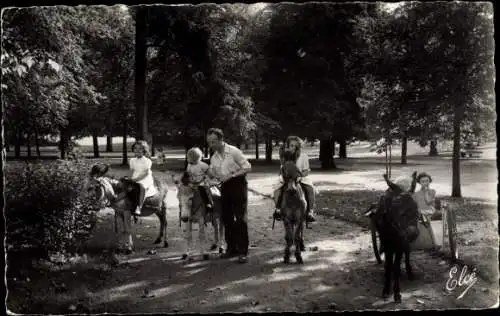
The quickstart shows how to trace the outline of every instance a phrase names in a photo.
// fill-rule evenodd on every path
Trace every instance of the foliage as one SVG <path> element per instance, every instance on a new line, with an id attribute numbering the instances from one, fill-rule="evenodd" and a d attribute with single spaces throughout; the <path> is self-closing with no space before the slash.
<path id="1" fill-rule="evenodd" d="M 6 170 L 6 184 L 5 189 L 6 205 L 5 212 L 7 228 L 6 233 L 7 250 L 13 252 L 20 251 L 26 248 L 38 250 L 46 256 L 51 253 L 75 251 L 86 239 L 92 231 L 96 220 L 97 204 L 96 198 L 86 190 L 86 181 L 90 163 L 85 161 L 55 161 L 57 162 L 17 163 L 8 163 Z"/>
<path id="2" fill-rule="evenodd" d="M 367 110 L 368 128 L 384 134 L 399 137 L 408 136 L 424 144 L 439 135 L 449 139 L 453 136 L 453 108 L 460 107 L 463 111 L 464 134 L 468 134 L 467 138 L 482 138 L 488 130 L 493 128 L 494 113 L 493 100 L 493 52 L 492 21 L 487 4 L 476 4 L 470 6 L 463 3 L 411 3 L 404 4 L 390 14 L 383 10 L 378 10 L 376 14 L 363 17 L 357 24 L 356 36 L 364 38 L 369 50 L 360 53 L 359 58 L 364 57 L 364 71 L 370 75 L 364 77 L 365 89 L 369 90 L 375 83 L 383 88 L 377 97 L 372 95 L 367 105 L 374 108 Z"/>
<path id="3" fill-rule="evenodd" d="M 117 104 L 122 108 L 130 96 L 130 73 L 132 69 L 129 56 L 133 46 L 132 37 L 133 24 L 128 12 L 119 6 L 109 7 L 39 7 L 5 10 L 3 24 L 2 82 L 3 102 L 9 122 L 7 128 L 9 135 L 17 128 L 28 134 L 35 132 L 40 136 L 64 131 L 63 141 L 72 136 L 82 136 L 97 130 L 101 132 L 111 123 L 106 119 L 116 112 Z M 116 60 L 110 63 L 110 56 Z M 118 85 L 122 91 L 116 91 Z"/>

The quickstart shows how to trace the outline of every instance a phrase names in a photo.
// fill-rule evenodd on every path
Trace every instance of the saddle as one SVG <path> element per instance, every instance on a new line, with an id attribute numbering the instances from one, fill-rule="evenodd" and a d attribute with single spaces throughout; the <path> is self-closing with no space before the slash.
<path id="1" fill-rule="evenodd" d="M 155 178 L 154 179 L 154 185 L 156 189 L 157 193 L 153 196 L 147 197 L 144 199 L 143 208 L 160 208 L 164 197 L 162 191 L 162 187 L 159 181 Z M 139 189 L 140 184 L 132 180 L 127 177 L 125 177 L 121 179 L 125 184 L 133 186 L 134 190 L 131 190 L 135 192 L 128 192 L 128 194 L 137 192 Z M 133 200 L 136 196 L 130 196 Z"/>

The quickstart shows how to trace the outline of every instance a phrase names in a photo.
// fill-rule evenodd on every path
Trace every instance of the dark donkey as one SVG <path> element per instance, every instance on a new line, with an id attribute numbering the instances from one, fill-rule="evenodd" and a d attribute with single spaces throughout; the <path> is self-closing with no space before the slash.
<path id="1" fill-rule="evenodd" d="M 130 253 L 133 249 L 133 244 L 131 230 L 131 223 L 134 210 L 138 203 L 139 195 L 139 184 L 125 177 L 118 180 L 108 177 L 100 177 L 99 180 L 93 179 L 98 196 L 103 206 L 107 204 L 115 211 L 115 232 L 118 233 L 118 224 L 120 221 L 122 229 L 120 233 L 121 241 L 119 247 L 125 246 L 125 252 Z M 160 230 L 158 238 L 154 242 L 155 244 L 164 243 L 164 247 L 168 247 L 167 234 L 166 235 L 167 224 L 166 211 L 167 213 L 166 198 L 168 189 L 166 184 L 154 177 L 154 183 L 158 191 L 156 195 L 147 198 L 144 203 L 140 217 L 150 216 L 154 214 L 160 219 Z"/>
<path id="2" fill-rule="evenodd" d="M 410 244 L 419 236 L 418 224 L 419 214 L 418 207 L 411 194 L 415 186 L 415 174 L 410 188 L 402 188 L 398 185 L 391 182 L 384 176 L 391 190 L 387 191 L 385 196 L 381 197 L 376 211 L 371 215 L 371 219 L 379 234 L 382 248 L 385 253 L 385 281 L 382 295 L 385 299 L 389 297 L 391 284 L 391 278 L 394 277 L 394 301 L 401 302 L 400 284 L 401 262 L 403 254 L 405 254 L 405 259 L 406 269 L 409 279 L 413 278 L 412 268 L 410 262 Z"/>
<path id="3" fill-rule="evenodd" d="M 281 206 L 283 214 L 283 221 L 285 228 L 285 236 L 286 244 L 284 256 L 284 262 L 289 264 L 290 258 L 290 249 L 292 245 L 295 245 L 295 256 L 298 264 L 302 264 L 303 260 L 301 254 L 301 246 L 305 220 L 306 218 L 306 210 L 307 204 L 304 193 L 300 184 L 299 181 L 300 172 L 294 162 L 288 161 L 283 164 L 283 171 L 284 187 L 283 198 L 281 202 Z"/>

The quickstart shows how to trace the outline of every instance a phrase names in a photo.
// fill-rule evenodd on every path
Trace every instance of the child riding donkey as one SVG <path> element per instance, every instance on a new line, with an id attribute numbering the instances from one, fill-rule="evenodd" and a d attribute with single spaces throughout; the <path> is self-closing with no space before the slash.
<path id="1" fill-rule="evenodd" d="M 133 215 L 140 216 L 145 199 L 149 197 L 155 196 L 158 192 L 154 184 L 154 179 L 152 173 L 152 164 L 149 146 L 146 141 L 136 141 L 132 147 L 136 157 L 130 159 L 129 163 L 131 172 L 131 180 L 132 180 L 139 184 L 139 193 L 138 200 L 139 202 Z"/>
<path id="2" fill-rule="evenodd" d="M 214 203 L 207 181 L 208 177 L 207 173 L 209 169 L 209 167 L 206 163 L 202 161 L 203 153 L 198 147 L 194 147 L 189 149 L 187 153 L 187 161 L 188 163 L 186 171 L 189 176 L 189 182 L 192 187 L 198 189 L 202 199 L 206 207 L 208 213 L 212 212 Z"/>
<path id="3" fill-rule="evenodd" d="M 300 183 L 305 193 L 307 204 L 307 211 L 306 222 L 315 222 L 314 214 L 315 200 L 315 189 L 311 180 L 308 176 L 310 171 L 309 160 L 307 154 L 301 151 L 303 142 L 298 136 L 289 136 L 286 140 L 283 150 L 280 153 L 280 158 L 282 166 L 287 161 L 294 161 L 300 172 Z M 283 180 L 281 179 L 278 189 L 275 190 L 274 197 L 276 204 L 276 209 L 273 215 L 276 220 L 281 220 L 282 216 L 280 208 L 282 199 L 284 186 L 283 185 Z M 282 171 L 280 168 L 280 175 L 282 175 Z"/>

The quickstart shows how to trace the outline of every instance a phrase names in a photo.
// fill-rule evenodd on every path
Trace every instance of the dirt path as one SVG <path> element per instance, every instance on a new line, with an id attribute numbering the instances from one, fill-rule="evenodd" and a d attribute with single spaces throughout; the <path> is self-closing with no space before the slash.
<path id="1" fill-rule="evenodd" d="M 269 199 L 250 193 L 249 209 L 250 251 L 249 262 L 243 265 L 231 260 L 220 259 L 214 252 L 209 261 L 202 261 L 200 257 L 187 264 L 180 259 L 184 245 L 178 225 L 178 212 L 174 190 L 169 191 L 168 235 L 170 248 L 156 248 L 151 244 L 156 236 L 159 224 L 154 217 L 142 219 L 134 228 L 137 253 L 121 259 L 121 263 L 110 271 L 102 286 L 91 288 L 82 283 L 70 290 L 81 293 L 78 300 L 91 308 L 92 312 L 115 312 L 140 313 L 163 312 L 232 312 L 283 311 L 300 312 L 326 310 L 407 309 L 437 309 L 463 307 L 486 308 L 496 304 L 498 289 L 479 280 L 460 300 L 456 300 L 462 291 L 458 289 L 451 293 L 444 291 L 450 268 L 449 264 L 441 259 L 420 251 L 413 253 L 412 260 L 417 279 L 409 282 L 404 274 L 402 281 L 403 304 L 396 305 L 379 299 L 382 289 L 383 267 L 375 262 L 369 238 L 369 233 L 358 226 L 330 218 L 319 217 L 319 222 L 305 232 L 306 247 L 310 249 L 304 253 L 304 265 L 282 263 L 284 236 L 282 224 L 277 222 L 275 229 L 271 229 L 272 204 Z M 103 219 L 92 242 L 111 245 L 111 214 L 103 211 Z M 58 304 L 64 306 L 73 303 L 60 297 Z M 157 253 L 153 255 L 146 254 L 150 249 L 156 249 Z M 251 182 L 249 187 L 258 188 L 258 182 Z M 149 292 L 150 297 L 142 298 L 145 290 Z M 208 236 L 212 237 L 212 228 L 208 227 Z"/>

